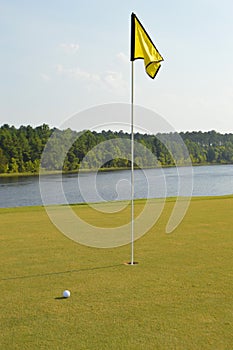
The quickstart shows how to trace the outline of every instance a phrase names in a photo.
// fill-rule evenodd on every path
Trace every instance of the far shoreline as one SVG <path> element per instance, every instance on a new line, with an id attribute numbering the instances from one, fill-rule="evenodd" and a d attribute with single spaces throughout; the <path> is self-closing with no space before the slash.
<path id="1" fill-rule="evenodd" d="M 131 168 L 129 167 L 120 167 L 116 168 L 112 167 L 112 168 L 80 169 L 82 170 L 79 169 L 71 171 L 58 171 L 60 170 L 35 172 L 34 173 L 30 172 L 10 173 L 2 173 L 0 174 L 0 178 L 9 178 L 26 177 L 30 177 L 56 175 L 61 175 L 59 174 L 67 175 L 83 173 L 88 174 L 88 173 L 103 172 L 114 172 L 116 171 L 129 170 L 130 172 Z M 162 165 L 164 166 L 150 167 L 142 167 L 144 168 L 135 167 L 134 170 L 145 169 L 143 170 L 152 169 L 170 168 L 183 167 L 188 167 L 191 165 Z M 231 163 L 202 163 L 200 164 L 192 164 L 192 167 L 212 166 L 231 165 L 233 164 Z"/>

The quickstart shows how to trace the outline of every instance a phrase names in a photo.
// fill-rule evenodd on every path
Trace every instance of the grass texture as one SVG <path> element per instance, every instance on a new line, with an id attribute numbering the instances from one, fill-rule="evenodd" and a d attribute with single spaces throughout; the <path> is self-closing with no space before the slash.
<path id="1" fill-rule="evenodd" d="M 167 201 L 161 217 L 148 233 L 135 242 L 135 259 L 140 264 L 133 266 L 127 266 L 123 263 L 130 260 L 130 245 L 109 249 L 98 249 L 77 244 L 60 233 L 50 221 L 43 207 L 0 209 L 0 237 L 1 255 L 0 288 L 1 294 L 0 331 L 0 348 L 9 350 L 14 349 L 42 349 L 151 350 L 208 350 L 233 350 L 233 197 L 229 197 L 197 198 L 192 199 L 188 212 L 179 227 L 171 234 L 165 234 L 165 227 L 175 201 L 171 199 Z M 73 206 L 74 211 L 82 209 L 82 218 L 94 217 L 87 205 Z M 70 299 L 61 299 L 62 291 L 68 288 L 71 292 Z M 135 201 L 135 210 L 139 211 L 144 201 Z M 118 220 L 125 220 L 124 215 L 128 215 L 126 210 Z"/>

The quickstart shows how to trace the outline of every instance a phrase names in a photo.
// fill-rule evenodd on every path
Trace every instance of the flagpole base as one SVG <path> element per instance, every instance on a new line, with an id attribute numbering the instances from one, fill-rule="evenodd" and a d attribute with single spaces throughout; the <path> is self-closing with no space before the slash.
<path id="1" fill-rule="evenodd" d="M 137 265 L 140 263 L 138 262 L 135 261 L 131 262 L 124 262 L 124 265 Z"/>

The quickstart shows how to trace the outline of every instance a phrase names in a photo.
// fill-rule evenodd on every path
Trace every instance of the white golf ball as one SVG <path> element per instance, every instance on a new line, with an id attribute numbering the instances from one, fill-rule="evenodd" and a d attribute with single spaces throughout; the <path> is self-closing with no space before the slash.
<path id="1" fill-rule="evenodd" d="M 70 296 L 70 291 L 69 290 L 65 290 L 63 293 L 63 297 L 65 298 L 69 298 Z"/>

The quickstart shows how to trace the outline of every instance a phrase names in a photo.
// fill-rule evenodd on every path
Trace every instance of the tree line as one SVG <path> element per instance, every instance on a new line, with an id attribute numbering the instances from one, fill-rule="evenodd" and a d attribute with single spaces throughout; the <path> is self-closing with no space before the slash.
<path id="1" fill-rule="evenodd" d="M 130 145 L 130 134 L 122 131 L 104 131 L 99 132 L 86 130 L 81 132 L 74 131 L 70 129 L 62 130 L 51 128 L 46 124 L 34 128 L 31 126 L 21 126 L 18 128 L 6 124 L 0 127 L 0 173 L 38 173 L 41 167 L 46 171 L 52 171 L 61 170 L 65 172 L 77 171 L 81 168 L 88 169 L 97 168 L 126 168 L 131 166 L 130 155 L 131 150 Z M 154 135 L 135 133 L 134 137 L 135 141 L 135 166 L 140 167 L 183 165 L 188 164 L 190 159 L 193 164 L 229 164 L 233 163 L 233 134 L 222 134 L 215 131 L 204 132 L 198 131 L 191 132 L 171 133 L 163 133 Z M 186 147 L 183 146 L 183 141 Z"/>

